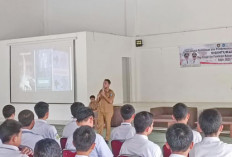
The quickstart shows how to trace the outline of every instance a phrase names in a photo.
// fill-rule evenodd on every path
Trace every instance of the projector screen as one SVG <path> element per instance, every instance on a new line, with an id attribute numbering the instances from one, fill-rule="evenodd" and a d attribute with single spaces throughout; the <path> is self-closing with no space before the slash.
<path id="1" fill-rule="evenodd" d="M 11 102 L 16 103 L 35 103 L 39 101 L 45 101 L 49 103 L 72 103 L 74 100 L 74 94 L 73 73 L 74 69 L 73 56 L 73 40 L 69 39 L 70 40 L 46 41 L 48 42 L 30 43 L 26 44 L 26 43 L 14 45 L 11 46 Z"/>

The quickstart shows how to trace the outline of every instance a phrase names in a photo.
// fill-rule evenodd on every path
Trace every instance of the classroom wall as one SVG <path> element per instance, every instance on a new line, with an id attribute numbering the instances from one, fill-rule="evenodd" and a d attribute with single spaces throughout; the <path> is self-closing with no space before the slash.
<path id="1" fill-rule="evenodd" d="M 102 87 L 103 81 L 104 79 L 109 78 L 112 83 L 110 88 L 116 93 L 114 104 L 120 104 L 123 102 L 122 73 L 122 57 L 132 57 L 132 53 L 131 49 L 133 40 L 129 37 L 122 37 L 124 36 L 106 34 L 91 32 L 87 32 L 87 72 L 88 80 L 87 78 L 88 86 L 88 96 L 93 94 L 96 96 Z"/>
<path id="2" fill-rule="evenodd" d="M 0 40 L 12 39 L 16 38 L 29 37 L 43 35 L 44 31 L 44 5 L 43 0 L 15 0 L 1 0 L 0 3 Z"/>
<path id="3" fill-rule="evenodd" d="M 135 28 L 136 26 L 136 35 L 148 35 L 164 33 L 177 32 L 195 30 L 208 29 L 226 27 L 232 27 L 232 22 L 231 17 L 232 11 L 229 7 L 232 5 L 232 1 L 228 0 L 224 0 L 223 2 L 219 0 L 203 0 L 205 1 L 197 0 L 192 1 L 186 0 L 171 0 L 173 1 L 167 0 L 138 0 L 134 2 L 137 2 L 136 21 Z"/>
<path id="4" fill-rule="evenodd" d="M 193 31 L 178 33 L 174 33 L 159 35 L 141 37 L 144 42 L 144 46 L 140 48 L 135 49 L 135 58 L 137 72 L 136 75 L 136 92 L 135 101 L 138 102 L 200 102 L 214 102 L 218 103 L 218 106 L 223 106 L 224 103 L 232 101 L 232 76 L 231 65 L 216 65 L 197 67 L 181 68 L 179 64 L 179 47 L 183 45 L 193 45 L 213 43 L 232 42 L 231 36 L 232 32 L 232 28 L 223 28 L 219 29 L 197 31 Z"/>

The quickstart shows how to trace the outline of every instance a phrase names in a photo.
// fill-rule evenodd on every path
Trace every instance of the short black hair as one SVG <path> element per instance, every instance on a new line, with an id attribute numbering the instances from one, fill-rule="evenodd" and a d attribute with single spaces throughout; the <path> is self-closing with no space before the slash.
<path id="1" fill-rule="evenodd" d="M 138 113 L 137 113 L 134 120 L 134 128 L 135 126 L 136 133 L 143 133 L 147 127 L 151 126 L 153 123 L 153 114 L 149 112 L 145 111 L 143 111 Z"/>
<path id="2" fill-rule="evenodd" d="M 2 144 L 3 143 L 9 142 L 12 136 L 15 135 L 19 134 L 21 130 L 22 126 L 20 123 L 15 120 L 9 119 L 7 120 L 5 120 L 0 126 L 0 139 L 2 140 Z"/>
<path id="3" fill-rule="evenodd" d="M 84 107 L 80 108 L 77 112 L 77 113 L 75 117 L 77 120 L 77 122 L 85 121 L 86 120 L 90 117 L 94 117 L 94 112 L 92 111 L 93 110 L 87 107 Z"/>
<path id="4" fill-rule="evenodd" d="M 218 132 L 219 129 L 222 124 L 222 117 L 220 113 L 220 112 L 215 109 L 207 109 L 205 110 L 200 114 L 199 119 L 200 128 L 201 128 L 205 135 L 205 136 L 209 136 L 213 134 Z"/>
<path id="5" fill-rule="evenodd" d="M 37 103 L 36 104 L 34 107 L 35 112 L 38 117 L 39 118 L 43 118 L 48 111 L 49 113 L 49 104 L 45 102 L 42 101 Z"/>
<path id="6" fill-rule="evenodd" d="M 168 128 L 168 129 L 166 133 L 166 139 L 168 144 L 173 152 L 183 152 L 187 151 L 187 150 L 191 144 L 193 140 L 193 133 L 190 127 L 187 125 L 181 123 L 177 123 Z"/>
<path id="7" fill-rule="evenodd" d="M 107 82 L 110 84 L 111 84 L 111 81 L 108 79 L 103 80 Z"/>
<path id="8" fill-rule="evenodd" d="M 83 151 L 85 152 L 89 150 L 90 148 L 94 143 L 96 138 L 96 134 L 93 129 L 89 126 L 82 126 L 79 128 L 77 128 L 73 134 L 73 143 L 76 148 L 77 151 Z"/>
<path id="9" fill-rule="evenodd" d="M 94 98 L 95 100 L 95 96 L 93 94 L 92 96 L 91 94 L 90 99 Z"/>
<path id="10" fill-rule="evenodd" d="M 4 106 L 2 111 L 4 118 L 10 118 L 8 117 L 12 116 L 12 114 L 15 114 L 15 107 L 12 105 L 7 105 L 5 106 Z"/>
<path id="11" fill-rule="evenodd" d="M 186 118 L 186 117 L 188 113 L 188 108 L 185 104 L 181 103 L 177 103 L 177 104 L 173 106 L 173 115 L 177 121 L 182 120 L 185 118 Z"/>
<path id="12" fill-rule="evenodd" d="M 135 115 L 135 110 L 133 106 L 129 104 L 126 104 L 122 106 L 120 110 L 121 115 L 124 120 L 127 120 L 131 118 L 134 113 Z"/>
<path id="13" fill-rule="evenodd" d="M 32 156 L 37 157 L 62 157 L 62 151 L 58 143 L 53 139 L 45 138 L 47 139 L 43 139 L 37 142 L 34 149 L 34 155 Z"/>
<path id="14" fill-rule="evenodd" d="M 34 119 L 34 113 L 32 111 L 28 110 L 24 110 L 20 112 L 18 116 L 18 119 L 20 123 L 21 123 L 23 127 L 26 127 L 30 125 Z"/>
<path id="15" fill-rule="evenodd" d="M 83 103 L 79 102 L 74 102 L 71 106 L 70 108 L 72 116 L 75 117 L 77 113 L 77 112 L 81 107 L 85 107 L 85 105 Z"/>

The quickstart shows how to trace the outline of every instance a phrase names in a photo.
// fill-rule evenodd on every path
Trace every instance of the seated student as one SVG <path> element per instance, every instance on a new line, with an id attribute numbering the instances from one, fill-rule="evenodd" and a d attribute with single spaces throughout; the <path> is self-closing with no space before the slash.
<path id="1" fill-rule="evenodd" d="M 34 107 L 35 112 L 38 117 L 38 120 L 35 121 L 35 124 L 32 130 L 35 133 L 40 135 L 44 138 L 49 138 L 57 140 L 58 144 L 59 142 L 59 136 L 55 127 L 51 125 L 48 124 L 46 120 L 48 119 L 49 115 L 49 105 L 45 102 L 38 102 Z"/>
<path id="2" fill-rule="evenodd" d="M 72 135 L 72 133 L 76 130 L 78 126 L 77 127 L 76 120 L 75 115 L 76 115 L 78 110 L 82 107 L 84 107 L 84 104 L 80 102 L 75 102 L 71 105 L 70 110 L 71 108 L 71 113 L 73 117 L 73 120 L 66 125 L 63 130 L 62 137 L 66 137 L 66 138 Z"/>
<path id="3" fill-rule="evenodd" d="M 188 107 L 185 104 L 181 103 L 177 103 L 177 104 L 173 106 L 173 116 L 172 116 L 174 120 L 178 123 L 182 123 L 187 125 L 189 119 L 191 115 L 190 114 L 188 111 Z M 202 141 L 202 137 L 200 133 L 196 131 L 192 130 L 193 134 L 193 143 L 195 144 L 201 141 Z"/>
<path id="4" fill-rule="evenodd" d="M 90 98 L 89 108 L 93 110 L 94 112 L 97 111 L 98 107 L 98 104 L 96 100 L 95 101 L 95 96 L 93 95 L 91 95 Z"/>
<path id="5" fill-rule="evenodd" d="M 94 150 L 90 153 L 90 157 L 113 157 L 113 155 L 109 148 L 104 139 L 101 135 L 97 134 L 96 133 L 96 137 L 95 144 L 96 144 Z M 88 107 L 84 107 L 79 109 L 76 115 L 77 123 L 78 127 L 83 126 L 88 126 L 93 127 L 94 115 L 93 111 L 89 108 Z M 69 136 L 66 145 L 66 149 L 72 150 L 76 150 L 76 149 L 73 144 L 73 136 Z"/>
<path id="6" fill-rule="evenodd" d="M 0 139 L 2 140 L 2 144 L 0 146 L 0 157 L 28 157 L 27 155 L 23 154 L 20 152 L 18 147 L 20 146 L 21 142 L 21 138 L 22 134 L 21 127 L 22 127 L 20 123 L 14 120 L 9 120 L 11 119 L 4 121 L 0 126 Z"/>
<path id="7" fill-rule="evenodd" d="M 135 129 L 131 124 L 134 119 L 135 115 L 135 110 L 133 106 L 129 104 L 128 104 L 121 106 L 120 112 L 123 119 L 123 121 L 120 126 L 117 127 L 112 130 L 111 135 L 111 140 L 126 140 L 132 138 L 135 134 L 136 133 Z"/>
<path id="8" fill-rule="evenodd" d="M 76 130 L 73 135 L 73 143 L 76 149 L 76 154 L 78 154 L 74 157 L 89 157 L 90 153 L 91 153 L 95 146 L 96 133 L 94 131 L 90 126 L 81 126 L 80 128 L 76 129 Z"/>
<path id="9" fill-rule="evenodd" d="M 178 123 L 177 123 L 168 128 L 168 129 L 166 133 L 166 138 L 168 145 L 169 148 L 171 149 L 172 153 L 170 156 L 171 157 L 187 157 L 189 153 L 193 146 L 193 134 L 192 129 L 188 126 L 184 124 Z"/>
<path id="10" fill-rule="evenodd" d="M 19 121 L 22 125 L 22 136 L 21 145 L 29 147 L 33 150 L 34 150 L 35 144 L 40 140 L 44 138 L 40 135 L 36 134 L 31 131 L 35 123 L 34 119 L 34 115 L 32 111 L 28 110 L 24 110 L 19 113 L 18 118 Z"/>
<path id="11" fill-rule="evenodd" d="M 190 152 L 189 156 L 192 157 L 232 157 L 232 144 L 228 144 L 221 141 L 220 142 L 219 136 L 223 129 L 222 120 L 221 114 L 216 110 L 214 109 L 206 109 L 208 110 L 204 110 L 200 115 L 199 120 L 200 127 L 203 132 L 205 136 L 202 141 L 194 145 L 193 149 Z"/>
<path id="12" fill-rule="evenodd" d="M 56 141 L 52 139 L 46 138 L 47 139 L 43 139 L 37 142 L 34 149 L 34 157 L 62 157 L 62 151 L 59 145 Z"/>
<path id="13" fill-rule="evenodd" d="M 5 107 L 4 105 L 2 112 L 5 119 L 14 119 L 15 117 L 15 107 L 11 105 L 6 105 Z"/>
<path id="14" fill-rule="evenodd" d="M 153 127 L 153 116 L 151 113 L 144 111 L 137 113 L 134 120 L 134 124 L 136 132 L 136 135 L 130 139 L 126 140 L 123 144 L 120 151 L 120 155 L 125 154 L 135 155 L 143 157 L 161 157 L 163 156 L 160 148 L 158 145 L 150 141 L 147 136 L 152 133 Z"/>

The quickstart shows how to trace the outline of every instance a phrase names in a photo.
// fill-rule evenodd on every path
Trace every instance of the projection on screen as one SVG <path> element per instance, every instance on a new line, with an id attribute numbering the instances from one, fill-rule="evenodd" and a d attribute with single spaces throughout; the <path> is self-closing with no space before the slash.
<path id="1" fill-rule="evenodd" d="M 70 74 L 70 61 L 69 63 L 70 55 L 67 53 L 59 51 L 55 51 L 51 49 L 43 49 L 45 50 L 40 50 L 32 52 L 22 53 L 18 54 L 20 55 L 19 59 L 19 63 L 21 71 L 20 76 L 20 82 L 19 86 L 21 90 L 25 92 L 42 91 L 70 91 L 71 89 Z"/>
<path id="2" fill-rule="evenodd" d="M 64 48 L 58 46 L 54 48 L 49 48 L 49 46 L 44 46 L 45 48 L 35 46 L 35 48 L 31 47 L 23 47 L 21 46 L 16 48 L 12 47 L 11 56 L 11 70 L 12 78 L 11 76 L 12 86 L 12 98 L 14 102 L 28 102 L 40 101 L 42 100 L 56 103 L 73 102 L 74 97 L 72 81 L 72 47 L 64 44 Z"/>

